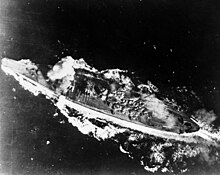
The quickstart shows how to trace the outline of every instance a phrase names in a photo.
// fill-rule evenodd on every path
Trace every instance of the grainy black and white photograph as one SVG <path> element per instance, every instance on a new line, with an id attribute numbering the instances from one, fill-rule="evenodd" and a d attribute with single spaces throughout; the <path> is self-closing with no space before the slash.
<path id="1" fill-rule="evenodd" d="M 218 175 L 220 171 L 220 0 L 194 0 L 188 1 L 180 0 L 0 0 L 0 175 L 181 175 Z"/>

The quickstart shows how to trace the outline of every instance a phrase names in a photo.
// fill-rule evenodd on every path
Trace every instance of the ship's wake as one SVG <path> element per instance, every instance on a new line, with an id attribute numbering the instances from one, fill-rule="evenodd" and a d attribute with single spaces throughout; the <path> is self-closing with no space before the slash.
<path id="1" fill-rule="evenodd" d="M 2 66 L 2 70 L 6 73 L 11 75 L 27 90 L 31 92 L 36 96 L 42 94 L 52 101 L 53 103 L 68 120 L 69 123 L 78 128 L 81 133 L 89 135 L 99 140 L 111 139 L 117 143 L 121 152 L 126 154 L 133 159 L 139 160 L 141 164 L 146 170 L 152 172 L 182 173 L 193 170 L 193 166 L 201 166 L 205 168 L 212 166 L 216 166 L 219 162 L 220 131 L 212 128 L 211 123 L 216 116 L 212 112 L 208 112 L 204 110 L 198 110 L 195 114 L 197 124 L 200 126 L 200 130 L 192 133 L 174 134 L 152 133 L 154 130 L 150 133 L 143 132 L 132 129 L 128 126 L 124 127 L 113 121 L 109 121 L 101 116 L 94 116 L 83 108 L 76 110 L 63 95 L 55 95 L 54 93 L 43 86 L 34 84 L 29 81 L 23 76 L 4 66 Z M 52 80 L 57 78 L 62 79 L 63 77 L 72 79 L 71 74 L 74 74 L 71 69 L 65 67 L 72 65 L 62 61 L 57 67 L 53 68 L 53 72 L 48 73 Z M 121 72 L 118 68 L 113 70 L 106 70 L 106 76 L 110 76 L 115 78 L 119 78 L 117 72 Z M 145 87 L 154 94 L 159 90 L 152 84 L 149 82 L 145 85 L 143 84 L 139 85 Z M 154 103 L 149 103 L 149 107 L 161 110 L 158 105 L 156 96 L 152 96 Z M 81 69 L 89 69 L 96 73 L 96 69 L 90 67 L 81 59 Z M 124 77 L 120 80 L 129 84 L 130 80 L 129 77 Z M 64 89 L 69 86 L 68 81 L 63 81 L 63 86 L 59 86 Z M 168 100 L 176 107 L 178 107 L 173 100 Z M 202 120 L 208 116 L 207 120 Z M 205 122 L 208 120 L 211 122 Z"/>

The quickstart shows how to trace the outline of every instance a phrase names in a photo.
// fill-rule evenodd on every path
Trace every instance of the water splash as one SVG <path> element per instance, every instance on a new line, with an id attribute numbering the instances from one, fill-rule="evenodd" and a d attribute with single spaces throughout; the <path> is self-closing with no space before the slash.
<path id="1" fill-rule="evenodd" d="M 40 94 L 43 94 L 54 103 L 54 104 L 73 126 L 77 127 L 80 132 L 87 134 L 99 140 L 111 139 L 117 142 L 122 153 L 128 154 L 129 157 L 140 161 L 146 171 L 155 172 L 185 173 L 185 172 L 190 171 L 190 164 L 206 164 L 209 166 L 215 165 L 219 163 L 219 154 L 218 150 L 220 139 L 220 131 L 216 129 L 214 130 L 210 124 L 211 124 L 217 116 L 212 112 L 207 112 L 203 109 L 196 111 L 194 116 L 201 129 L 197 132 L 193 133 L 185 133 L 181 135 L 172 136 L 155 134 L 153 135 L 134 130 L 128 127 L 123 127 L 118 124 L 86 111 L 79 107 L 75 108 L 64 96 L 55 94 L 50 90 L 40 84 L 36 85 L 25 77 L 2 65 L 2 70 L 8 74 L 12 75 L 25 89 L 31 92 L 36 96 Z M 66 59 L 62 59 L 54 68 L 47 73 L 51 80 L 62 79 L 60 89 L 57 93 L 65 92 L 65 91 L 70 85 L 70 81 L 73 79 L 74 71 L 71 67 L 79 67 L 86 70 L 92 71 L 97 74 L 98 70 L 87 65 L 83 59 L 73 61 L 72 57 L 67 57 Z M 140 84 L 139 87 L 142 91 L 149 90 L 152 94 L 147 97 L 146 103 L 148 107 L 155 111 L 157 116 L 163 118 L 166 111 L 166 103 L 170 103 L 176 108 L 181 109 L 173 99 L 171 100 L 167 99 L 163 101 L 159 100 L 155 95 L 159 90 L 150 82 L 147 84 Z M 128 89 L 132 86 L 132 80 L 123 73 L 127 72 L 119 69 L 112 69 L 110 70 L 101 71 L 106 78 L 113 78 L 125 84 Z M 168 121 L 172 124 L 173 117 Z M 122 98 L 119 93 L 117 98 Z M 31 61 L 25 61 L 29 63 Z"/>

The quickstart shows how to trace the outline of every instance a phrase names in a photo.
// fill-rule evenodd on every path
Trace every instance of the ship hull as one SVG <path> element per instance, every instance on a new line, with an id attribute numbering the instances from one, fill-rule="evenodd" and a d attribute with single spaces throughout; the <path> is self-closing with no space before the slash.
<path id="1" fill-rule="evenodd" d="M 42 94 L 44 95 L 51 100 L 55 101 L 57 103 L 53 103 L 59 108 L 62 108 L 67 107 L 71 110 L 72 109 L 77 111 L 81 114 L 82 114 L 88 118 L 95 119 L 105 122 L 109 122 L 119 126 L 120 127 L 144 133 L 155 136 L 177 140 L 191 142 L 195 140 L 191 137 L 190 139 L 186 139 L 190 136 L 191 136 L 195 135 L 196 131 L 191 133 L 181 133 L 181 134 L 156 128 L 149 126 L 137 121 L 128 121 L 130 120 L 122 117 L 116 117 L 113 115 L 109 114 L 102 110 L 94 108 L 85 104 L 79 103 L 81 102 L 74 101 L 64 95 L 60 94 L 58 94 L 54 91 L 45 86 L 45 85 L 46 84 L 37 82 L 35 79 L 28 77 L 17 71 L 10 68 L 12 67 L 6 65 L 8 65 L 8 64 L 4 64 L 4 59 L 2 62 L 2 70 L 7 73 L 11 75 L 25 88 L 30 91 L 34 94 Z M 7 63 L 11 60 L 7 59 Z M 66 111 L 68 115 L 70 111 Z M 71 117 L 68 119 L 71 120 Z"/>

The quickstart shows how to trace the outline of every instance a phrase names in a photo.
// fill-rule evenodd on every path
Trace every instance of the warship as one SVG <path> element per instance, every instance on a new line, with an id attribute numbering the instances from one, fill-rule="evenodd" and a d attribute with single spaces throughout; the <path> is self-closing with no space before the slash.
<path id="1" fill-rule="evenodd" d="M 26 86 L 31 86 L 34 92 L 43 94 L 54 100 L 64 100 L 67 106 L 68 112 L 75 111 L 84 112 L 91 118 L 104 120 L 109 122 L 113 122 L 119 126 L 138 131 L 149 133 L 149 132 L 178 135 L 195 132 L 200 129 L 195 119 L 185 114 L 181 111 L 177 110 L 174 106 L 167 104 L 162 100 L 158 99 L 155 94 L 156 89 L 150 84 L 136 84 L 127 76 L 127 72 L 117 69 L 112 69 L 100 71 L 88 65 L 83 59 L 75 60 L 71 57 L 67 56 L 61 60 L 47 71 L 42 71 L 39 66 L 27 59 L 23 59 L 18 61 L 3 57 L 1 67 L 3 71 L 14 76 L 18 81 Z"/>

